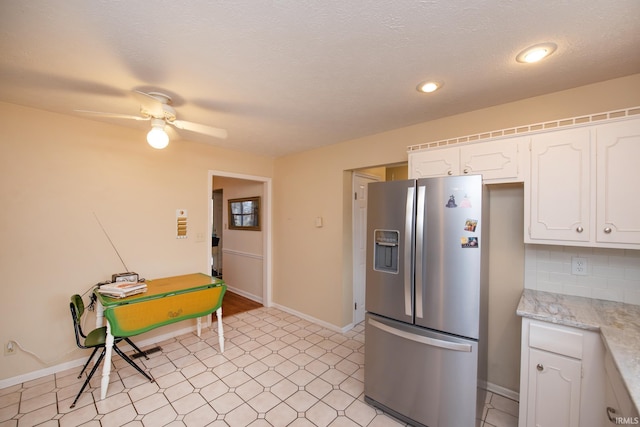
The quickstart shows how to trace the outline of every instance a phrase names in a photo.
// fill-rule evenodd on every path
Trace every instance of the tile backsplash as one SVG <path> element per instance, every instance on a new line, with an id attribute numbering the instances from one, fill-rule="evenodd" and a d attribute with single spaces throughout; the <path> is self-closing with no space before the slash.
<path id="1" fill-rule="evenodd" d="M 640 250 L 634 250 L 593 248 L 546 245 L 534 245 L 526 244 L 525 249 L 525 269 L 524 288 L 553 292 L 562 294 L 580 296 L 640 305 Z M 573 275 L 571 265 L 573 257 L 581 257 L 587 260 L 586 275 Z"/>

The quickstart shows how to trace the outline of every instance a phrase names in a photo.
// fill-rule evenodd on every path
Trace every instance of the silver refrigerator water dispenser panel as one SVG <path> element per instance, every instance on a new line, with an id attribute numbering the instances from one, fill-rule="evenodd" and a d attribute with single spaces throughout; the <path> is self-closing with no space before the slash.
<path id="1" fill-rule="evenodd" d="M 374 232 L 374 270 L 388 273 L 397 274 L 399 271 L 399 231 L 393 230 L 382 230 L 376 229 Z"/>

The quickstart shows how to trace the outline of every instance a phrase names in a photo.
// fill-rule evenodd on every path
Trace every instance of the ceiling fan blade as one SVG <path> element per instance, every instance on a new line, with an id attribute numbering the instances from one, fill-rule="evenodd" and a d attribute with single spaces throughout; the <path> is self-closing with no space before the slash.
<path id="1" fill-rule="evenodd" d="M 84 110 L 73 110 L 76 112 L 83 114 L 103 117 L 114 118 L 129 119 L 145 121 L 143 120 L 149 120 L 149 118 L 145 117 L 113 113 L 100 112 Z"/>
<path id="2" fill-rule="evenodd" d="M 152 117 L 164 117 L 163 103 L 157 98 L 150 94 L 145 93 L 138 90 L 132 90 L 133 94 L 140 104 L 142 109 L 149 113 Z"/>
<path id="3" fill-rule="evenodd" d="M 179 129 L 181 129 L 197 133 L 203 134 L 222 139 L 226 139 L 228 135 L 227 131 L 225 129 L 217 128 L 195 123 L 186 121 L 178 120 L 173 120 L 175 121 L 167 122 L 173 125 Z"/>

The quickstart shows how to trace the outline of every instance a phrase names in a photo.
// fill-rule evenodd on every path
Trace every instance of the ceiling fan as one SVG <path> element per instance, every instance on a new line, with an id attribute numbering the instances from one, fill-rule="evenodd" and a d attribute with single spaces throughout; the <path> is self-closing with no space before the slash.
<path id="1" fill-rule="evenodd" d="M 189 131 L 223 139 L 227 138 L 227 130 L 196 123 L 176 119 L 176 110 L 171 106 L 172 102 L 171 96 L 158 92 L 152 92 L 146 93 L 138 90 L 134 90 L 133 95 L 140 103 L 140 116 L 82 110 L 74 110 L 77 112 L 85 114 L 103 117 L 129 119 L 143 121 L 150 120 L 152 128 L 147 135 L 147 141 L 153 147 L 159 149 L 165 148 L 169 142 L 169 137 L 164 129 L 167 124 L 171 125 L 179 129 Z"/>

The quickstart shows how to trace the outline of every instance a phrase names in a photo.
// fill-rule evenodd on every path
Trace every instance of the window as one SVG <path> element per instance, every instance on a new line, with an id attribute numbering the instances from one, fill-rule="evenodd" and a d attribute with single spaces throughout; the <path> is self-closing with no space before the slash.
<path id="1" fill-rule="evenodd" d="M 260 218 L 259 214 L 260 206 L 260 197 L 248 197 L 250 198 L 228 199 L 229 225 L 229 229 L 246 230 L 251 230 L 260 231 Z"/>

